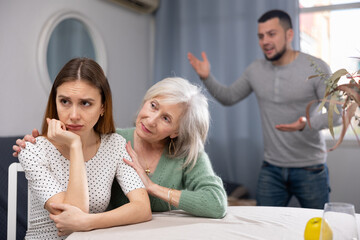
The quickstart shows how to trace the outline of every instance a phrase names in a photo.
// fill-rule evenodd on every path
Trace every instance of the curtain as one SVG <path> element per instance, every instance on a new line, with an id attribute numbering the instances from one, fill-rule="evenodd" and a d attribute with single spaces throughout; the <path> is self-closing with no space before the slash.
<path id="1" fill-rule="evenodd" d="M 191 52 L 199 58 L 201 57 L 201 51 L 205 51 L 211 64 L 211 72 L 221 83 L 229 85 L 236 80 L 250 63 L 256 59 L 263 57 L 257 38 L 257 19 L 265 12 L 272 9 L 280 9 L 288 12 L 292 19 L 295 32 L 294 49 L 299 49 L 298 24 L 298 0 L 292 0 L 162 0 L 156 16 L 155 61 L 154 82 L 170 76 L 183 77 L 198 85 L 203 87 L 201 82 L 189 63 L 187 59 L 187 53 Z M 248 188 L 251 198 L 255 196 L 258 173 L 263 159 L 263 145 L 260 115 L 255 95 L 252 94 L 244 100 L 230 107 L 222 106 L 204 90 L 210 101 L 211 123 L 208 141 L 206 145 L 206 150 L 209 155 L 216 173 L 225 181 L 244 185 Z"/>

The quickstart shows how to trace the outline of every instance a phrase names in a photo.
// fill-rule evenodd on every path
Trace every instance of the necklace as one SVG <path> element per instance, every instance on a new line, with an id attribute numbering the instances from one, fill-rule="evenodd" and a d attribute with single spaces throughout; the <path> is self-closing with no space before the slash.
<path id="1" fill-rule="evenodd" d="M 146 170 L 145 168 L 145 173 L 149 176 L 151 172 L 146 159 L 145 157 L 144 161 L 145 159 Z"/>
<path id="2" fill-rule="evenodd" d="M 149 176 L 151 172 L 150 169 L 150 168 L 147 162 L 146 157 L 145 159 L 145 164 L 146 166 L 145 173 Z"/>
<path id="3" fill-rule="evenodd" d="M 152 148 L 140 147 L 140 149 L 136 149 L 140 152 L 142 152 L 143 153 L 138 155 L 139 159 L 142 163 L 141 165 L 145 163 L 145 170 L 144 170 L 147 175 L 147 176 L 151 177 L 152 173 L 151 172 L 151 167 L 154 166 L 154 171 L 156 170 L 156 166 L 160 159 L 163 151 L 165 149 L 161 148 L 160 149 Z M 150 164 L 148 164 L 148 158 L 150 158 Z"/>
<path id="4" fill-rule="evenodd" d="M 149 166 L 148 163 L 146 156 L 144 159 L 146 168 L 145 170 L 145 173 L 149 176 L 151 176 L 151 172 L 150 167 L 152 166 L 156 166 L 159 161 L 160 161 L 161 155 L 157 157 L 155 158 L 157 159 L 152 159 L 151 163 L 150 164 Z M 156 167 L 155 168 L 156 170 Z"/>
<path id="5" fill-rule="evenodd" d="M 151 172 L 150 168 L 147 161 L 146 157 L 144 158 L 143 158 L 145 162 L 145 167 L 146 165 L 145 173 L 148 175 L 146 176 L 150 176 Z M 134 143 L 136 140 L 136 138 L 137 134 L 136 136 L 134 132 Z"/>

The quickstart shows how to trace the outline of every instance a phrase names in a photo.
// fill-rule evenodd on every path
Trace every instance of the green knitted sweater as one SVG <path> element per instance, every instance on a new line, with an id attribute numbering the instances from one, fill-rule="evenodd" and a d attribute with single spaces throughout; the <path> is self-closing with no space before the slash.
<path id="1" fill-rule="evenodd" d="M 162 155 L 155 171 L 150 178 L 156 184 L 169 188 L 181 190 L 181 195 L 179 203 L 179 209 L 183 210 L 196 216 L 215 218 L 221 218 L 225 216 L 227 207 L 227 198 L 222 181 L 214 172 L 208 156 L 205 152 L 201 152 L 194 167 L 189 171 L 182 168 L 185 159 L 170 159 L 164 154 Z M 114 180 L 109 208 L 112 209 L 129 202 L 128 200 L 115 180 Z M 151 208 L 153 212 L 169 211 L 167 202 L 150 195 Z M 129 129 L 117 129 L 117 133 L 123 136 L 127 141 L 131 141 L 133 146 L 134 127 Z"/>

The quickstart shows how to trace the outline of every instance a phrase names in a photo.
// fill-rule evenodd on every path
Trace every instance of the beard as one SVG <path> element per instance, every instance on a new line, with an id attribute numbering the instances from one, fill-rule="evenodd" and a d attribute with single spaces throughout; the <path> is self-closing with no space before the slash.
<path id="1" fill-rule="evenodd" d="M 264 54 L 266 60 L 271 61 L 271 62 L 279 60 L 284 54 L 285 53 L 287 49 L 286 48 L 286 44 L 277 54 L 270 58 L 265 55 L 267 54 Z"/>

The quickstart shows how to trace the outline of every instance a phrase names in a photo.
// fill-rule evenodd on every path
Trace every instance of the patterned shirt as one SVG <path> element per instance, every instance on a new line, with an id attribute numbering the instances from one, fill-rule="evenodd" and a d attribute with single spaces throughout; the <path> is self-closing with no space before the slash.
<path id="1" fill-rule="evenodd" d="M 21 151 L 19 155 L 19 161 L 24 169 L 31 193 L 30 225 L 28 228 L 25 239 L 66 239 L 57 236 L 57 229 L 52 221 L 49 217 L 49 213 L 44 207 L 47 200 L 56 194 L 66 191 L 68 185 L 70 161 L 61 154 L 50 141 L 43 137 L 38 137 L 35 144 L 26 142 L 26 148 Z M 95 213 L 104 212 L 109 204 L 112 184 L 115 177 L 125 194 L 137 188 L 144 188 L 142 181 L 133 168 L 123 162 L 123 158 L 131 160 L 125 148 L 126 142 L 124 138 L 117 134 L 101 135 L 101 143 L 97 152 L 94 157 L 85 163 L 88 182 L 89 194 L 89 213 Z"/>

